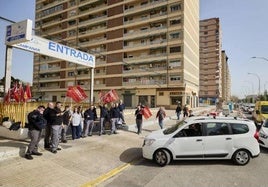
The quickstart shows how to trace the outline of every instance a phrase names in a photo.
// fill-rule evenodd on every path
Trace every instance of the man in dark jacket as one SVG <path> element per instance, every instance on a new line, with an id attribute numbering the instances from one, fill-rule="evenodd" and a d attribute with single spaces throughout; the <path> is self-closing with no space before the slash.
<path id="1" fill-rule="evenodd" d="M 82 135 L 83 137 L 92 136 L 92 132 L 94 127 L 94 122 L 96 115 L 94 111 L 95 109 L 94 110 L 94 105 L 90 105 L 92 106 L 84 112 L 84 122 L 83 135 Z M 89 129 L 90 127 L 90 131 L 89 133 Z"/>
<path id="2" fill-rule="evenodd" d="M 59 142 L 59 138 L 60 130 L 62 129 L 63 121 L 63 113 L 61 109 L 62 105 L 61 102 L 56 102 L 56 105 L 54 109 L 55 113 L 50 116 L 53 118 L 52 123 L 52 127 L 51 144 L 51 152 L 53 153 L 57 153 L 57 150 L 61 150 L 61 148 L 58 148 Z"/>
<path id="3" fill-rule="evenodd" d="M 63 113 L 63 126 L 61 130 L 61 142 L 63 143 L 67 143 L 66 132 L 67 134 L 68 129 L 71 119 L 72 114 L 71 113 L 70 106 L 65 106 L 65 109 Z"/>
<path id="4" fill-rule="evenodd" d="M 42 105 L 39 105 L 37 109 L 29 113 L 27 117 L 28 117 L 28 123 L 29 135 L 31 140 L 28 146 L 28 149 L 25 155 L 25 158 L 31 160 L 33 159 L 32 155 L 42 156 L 42 153 L 38 152 L 38 145 L 41 138 L 42 129 L 44 129 L 46 125 L 46 121 L 43 117 L 43 113 L 45 109 L 46 108 Z"/>
<path id="5" fill-rule="evenodd" d="M 118 103 L 113 103 L 111 109 L 110 107 L 110 112 L 111 128 L 111 134 L 117 134 L 116 129 L 117 131 L 116 125 L 119 120 L 120 116 L 120 111 L 118 107 Z"/>
<path id="6" fill-rule="evenodd" d="M 45 128 L 45 133 L 44 144 L 44 148 L 46 149 L 50 149 L 51 145 L 51 137 L 52 129 L 52 125 L 54 118 L 55 115 L 54 104 L 53 102 L 49 102 L 47 108 L 45 110 L 43 115 L 46 120 L 47 120 L 47 124 Z"/>
<path id="7" fill-rule="evenodd" d="M 99 105 L 100 111 L 100 124 L 98 125 L 100 125 L 99 129 L 100 127 L 99 136 L 101 136 L 103 134 L 105 134 L 105 124 L 109 117 L 108 116 L 108 110 L 106 104 L 102 104 L 104 105 Z"/>

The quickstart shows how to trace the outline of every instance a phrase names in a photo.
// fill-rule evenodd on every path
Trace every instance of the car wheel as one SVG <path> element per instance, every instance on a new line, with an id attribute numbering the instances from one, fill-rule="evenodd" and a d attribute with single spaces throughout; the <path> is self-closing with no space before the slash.
<path id="1" fill-rule="evenodd" d="M 233 155 L 232 160 L 233 160 L 235 164 L 240 165 L 246 165 L 250 160 L 250 154 L 247 150 L 241 149 L 239 150 L 237 150 Z"/>
<path id="2" fill-rule="evenodd" d="M 164 166 L 170 163 L 171 157 L 169 153 L 167 153 L 169 152 L 163 149 L 160 149 L 156 151 L 154 155 L 154 159 L 155 161 L 158 165 L 163 167 Z"/>

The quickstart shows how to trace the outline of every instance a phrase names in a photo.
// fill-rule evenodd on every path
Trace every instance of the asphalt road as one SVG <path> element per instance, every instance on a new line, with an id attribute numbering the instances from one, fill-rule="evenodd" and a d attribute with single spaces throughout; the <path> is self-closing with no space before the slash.
<path id="1" fill-rule="evenodd" d="M 268 150 L 261 147 L 261 153 L 258 157 L 253 159 L 245 166 L 241 166 L 233 165 L 232 161 L 226 160 L 193 161 L 174 161 L 164 167 L 158 167 L 153 161 L 142 159 L 141 147 L 135 153 L 135 157 L 140 159 L 138 161 L 117 175 L 105 181 L 97 186 L 102 187 L 159 187 L 165 186 L 169 187 L 173 186 L 186 187 L 191 187 L 195 186 L 202 187 L 214 187 L 218 186 L 225 187 L 235 186 L 244 187 L 268 186 L 268 180 L 267 176 L 268 166 Z"/>

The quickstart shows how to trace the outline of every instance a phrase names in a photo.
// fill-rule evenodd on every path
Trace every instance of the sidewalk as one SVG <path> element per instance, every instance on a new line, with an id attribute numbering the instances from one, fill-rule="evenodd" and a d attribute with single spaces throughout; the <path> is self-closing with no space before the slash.
<path id="1" fill-rule="evenodd" d="M 18 141 L 14 140 L 0 139 L 0 169 L 5 172 L 0 172 L 0 186 L 11 187 L 18 186 L 23 187 L 44 186 L 59 187 L 63 186 L 67 187 L 80 186 L 95 186 L 118 173 L 124 169 L 130 166 L 142 158 L 142 152 L 141 148 L 143 143 L 144 137 L 153 131 L 159 129 L 155 116 L 158 109 L 152 109 L 153 116 L 147 120 L 144 119 L 142 135 L 136 135 L 134 110 L 127 110 L 125 114 L 125 121 L 129 127 L 129 131 L 118 130 L 119 134 L 113 135 L 108 135 L 98 136 L 96 132 L 92 137 L 82 138 L 78 140 L 70 140 L 65 144 L 61 144 L 62 150 L 55 154 L 43 149 L 43 140 L 40 141 L 39 150 L 44 155 L 40 157 L 34 156 L 34 160 L 26 160 L 24 156 L 29 140 L 25 141 Z M 164 123 L 168 126 L 176 123 L 176 116 L 174 110 L 166 110 L 167 116 Z M 198 108 L 193 110 L 196 113 L 202 112 L 205 108 Z"/>
<path id="2" fill-rule="evenodd" d="M 19 157 L 24 157 L 29 141 L 29 139 L 23 140 L 22 141 L 18 140 L 7 139 L 2 137 L 0 137 L 0 162 L 5 160 L 7 159 Z M 125 119 L 127 127 L 129 132 L 135 132 L 137 131 L 135 121 L 135 109 L 126 109 L 125 114 Z M 151 109 L 152 115 L 152 117 L 143 120 L 143 128 L 145 128 L 149 126 L 154 125 L 158 128 L 158 122 L 156 118 L 156 114 L 159 108 L 153 108 Z M 167 116 L 164 121 L 166 122 L 169 121 L 169 123 L 176 123 L 177 116 L 174 110 L 166 110 L 166 114 Z M 199 113 L 205 109 L 202 107 L 193 109 L 194 113 L 194 114 Z M 40 143 L 39 147 L 43 148 L 43 138 L 40 142 Z"/>

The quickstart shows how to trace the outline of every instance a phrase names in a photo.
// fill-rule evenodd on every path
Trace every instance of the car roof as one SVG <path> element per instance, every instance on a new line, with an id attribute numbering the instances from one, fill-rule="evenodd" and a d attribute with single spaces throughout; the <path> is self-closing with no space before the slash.
<path id="1" fill-rule="evenodd" d="M 234 121 L 247 122 L 251 122 L 253 121 L 245 118 L 240 118 L 228 116 L 227 117 L 223 116 L 194 116 L 192 117 L 186 118 L 185 120 L 188 124 L 188 122 L 197 121 L 205 121 L 203 120 L 210 121 L 229 121 L 227 122 Z"/>

